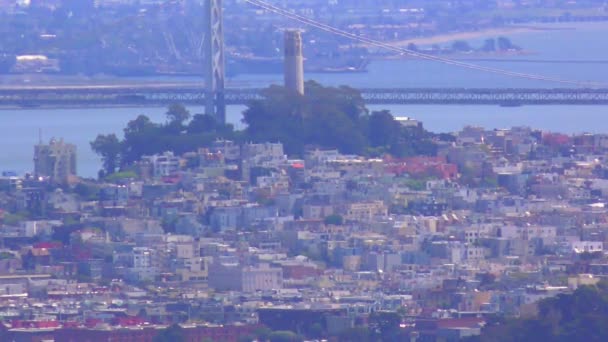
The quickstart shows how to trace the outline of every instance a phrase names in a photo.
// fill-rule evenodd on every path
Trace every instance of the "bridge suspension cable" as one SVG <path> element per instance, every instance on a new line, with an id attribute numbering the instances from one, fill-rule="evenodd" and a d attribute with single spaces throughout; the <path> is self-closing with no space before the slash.
<path id="1" fill-rule="evenodd" d="M 453 66 L 511 77 L 525 79 L 572 85 L 583 87 L 601 87 L 605 84 L 595 82 L 570 80 L 547 76 L 517 72 L 503 69 L 483 66 L 479 65 L 422 53 L 373 39 L 360 36 L 334 27 L 304 16 L 289 11 L 264 1 L 258 0 L 243 0 L 246 2 L 257 7 L 293 20 L 306 25 L 340 36 L 369 45 L 385 49 L 418 58 L 437 62 Z"/>

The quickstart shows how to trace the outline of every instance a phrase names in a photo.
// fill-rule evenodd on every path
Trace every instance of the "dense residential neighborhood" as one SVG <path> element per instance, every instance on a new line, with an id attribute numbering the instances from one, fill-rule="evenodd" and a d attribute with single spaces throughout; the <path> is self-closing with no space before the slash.
<path id="1" fill-rule="evenodd" d="M 6 172 L 0 180 L 2 217 L 0 264 L 0 340 L 35 341 L 52 337 L 59 341 L 94 341 L 111 337 L 146 342 L 177 322 L 191 341 L 244 341 L 264 327 L 273 331 L 288 330 L 309 339 L 334 338 L 350 342 L 359 327 L 371 327 L 387 320 L 397 324 L 381 331 L 409 341 L 454 341 L 479 334 L 486 321 L 497 313 L 525 317 L 537 311 L 540 300 L 571 292 L 581 286 L 596 284 L 608 273 L 605 251 L 608 136 L 587 134 L 570 136 L 522 127 L 490 131 L 471 126 L 436 141 L 436 156 L 370 157 L 344 154 L 335 149 L 307 148 L 303 158 L 288 158 L 281 142 L 243 143 L 217 139 L 208 147 L 180 155 L 169 152 L 141 157 L 131 170 L 108 175 L 98 181 L 78 178 L 68 166 L 74 157 L 74 146 L 58 139 L 36 146 L 36 172 L 21 178 Z M 409 118 L 398 124 L 423 129 L 421 123 Z"/>
<path id="2" fill-rule="evenodd" d="M 602 65 L 608 63 L 600 47 L 606 28 L 596 21 L 608 21 L 608 3 L 603 0 L 267 0 L 0 0 L 0 135 L 4 149 L 0 157 L 0 342 L 526 342 L 608 341 L 608 147 L 608 134 L 602 134 L 608 87 L 602 82 Z M 552 41 L 556 57 L 538 54 L 528 46 Z M 510 33 L 544 34 L 518 37 L 525 47 L 507 37 Z M 283 86 L 278 78 L 267 73 L 283 73 Z"/>

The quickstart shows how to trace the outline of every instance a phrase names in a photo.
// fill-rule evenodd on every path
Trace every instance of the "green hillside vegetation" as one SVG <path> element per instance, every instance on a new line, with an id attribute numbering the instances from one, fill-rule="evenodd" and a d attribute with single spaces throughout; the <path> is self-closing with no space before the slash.
<path id="1" fill-rule="evenodd" d="M 601 282 L 596 286 L 586 286 L 578 288 L 572 295 L 562 295 L 541 301 L 539 304 L 537 317 L 513 319 L 509 318 L 498 318 L 488 323 L 482 332 L 481 336 L 466 339 L 467 342 L 511 342 L 522 341 L 573 342 L 580 341 L 591 342 L 608 341 L 608 282 Z"/>
<path id="2" fill-rule="evenodd" d="M 167 111 L 167 121 L 163 123 L 154 123 L 144 114 L 129 122 L 124 130 L 124 139 L 119 139 L 115 134 L 99 135 L 91 144 L 92 149 L 103 158 L 104 176 L 123 170 L 143 156 L 172 151 L 177 154 L 194 151 L 201 147 L 209 146 L 216 139 L 227 139 L 239 142 L 283 142 L 287 154 L 294 157 L 302 157 L 306 148 L 315 147 L 326 149 L 338 149 L 341 153 L 371 156 L 381 156 L 387 154 L 399 157 L 415 155 L 436 155 L 435 135 L 417 127 L 404 127 L 387 111 L 369 112 L 359 91 L 349 87 L 325 87 L 315 82 L 307 82 L 305 97 L 278 86 L 272 86 L 262 91 L 263 99 L 250 102 L 243 114 L 246 127 L 245 131 L 236 131 L 232 125 L 217 123 L 211 116 L 199 114 L 192 116 L 182 105 L 176 104 L 170 106 Z"/>

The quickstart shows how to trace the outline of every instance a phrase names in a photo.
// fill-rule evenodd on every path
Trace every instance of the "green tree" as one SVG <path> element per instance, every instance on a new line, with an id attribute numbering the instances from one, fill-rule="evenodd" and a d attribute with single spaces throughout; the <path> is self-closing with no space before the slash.
<path id="1" fill-rule="evenodd" d="M 466 52 L 474 50 L 471 47 L 468 42 L 460 40 L 459 40 L 452 42 L 452 50 L 457 51 Z"/>
<path id="2" fill-rule="evenodd" d="M 372 112 L 372 113 L 369 119 L 369 132 L 368 132 L 370 144 L 374 147 L 384 146 L 388 146 L 397 142 L 401 132 L 401 125 L 395 119 L 391 113 L 387 110 L 386 110 Z"/>
<path id="3" fill-rule="evenodd" d="M 121 142 L 114 136 L 101 136 L 91 144 L 95 151 L 107 160 L 106 171 L 113 173 L 119 165 L 123 169 L 145 156 L 171 151 L 178 155 L 208 146 L 217 139 L 257 142 L 282 142 L 288 155 L 303 156 L 305 149 L 311 147 L 337 149 L 343 153 L 380 156 L 388 152 L 399 157 L 417 154 L 436 155 L 436 144 L 432 141 L 433 135 L 418 127 L 402 127 L 388 111 L 373 112 L 370 116 L 359 91 L 348 87 L 324 87 L 314 82 L 307 82 L 305 97 L 294 94 L 279 86 L 272 86 L 262 91 L 263 99 L 250 102 L 244 112 L 243 122 L 248 126 L 243 132 L 235 132 L 232 125 L 219 123 L 207 115 L 197 115 L 184 127 L 184 122 L 190 117 L 183 105 L 172 105 L 167 112 L 169 122 L 165 124 L 153 123 L 146 115 L 141 115 L 128 123 L 124 130 L 124 138 Z"/>
<path id="4" fill-rule="evenodd" d="M 4 215 L 3 220 L 4 225 L 12 226 L 16 225 L 23 221 L 27 220 L 29 217 L 28 213 L 24 212 L 20 212 L 18 213 L 8 214 L 8 213 Z"/>
<path id="5" fill-rule="evenodd" d="M 218 123 L 212 118 L 206 115 L 196 115 L 188 126 L 184 127 L 178 119 L 163 125 L 152 122 L 146 115 L 140 115 L 135 119 L 130 121 L 124 129 L 124 139 L 119 144 L 115 144 L 118 140 L 112 137 L 113 147 L 120 148 L 120 166 L 124 168 L 141 159 L 142 156 L 162 153 L 167 151 L 171 151 L 178 155 L 188 152 L 192 152 L 201 147 L 208 146 L 218 138 L 229 139 L 238 138 L 233 126 L 228 124 Z M 101 136 L 105 139 L 98 138 L 92 145 L 106 147 L 107 136 Z M 94 150 L 103 157 L 106 149 L 98 149 Z M 177 113 L 178 110 L 169 109 Z"/>
<path id="6" fill-rule="evenodd" d="M 301 145 L 315 145 L 326 148 L 338 148 L 341 152 L 349 154 L 363 154 L 367 144 L 366 137 L 363 130 L 358 127 L 357 122 L 349 118 L 345 112 L 341 112 L 336 108 L 328 108 L 324 109 L 319 109 L 318 114 L 306 120 L 304 127 L 306 134 Z"/>
<path id="7" fill-rule="evenodd" d="M 258 340 L 263 341 L 267 341 L 269 337 L 272 332 L 269 328 L 265 327 L 259 327 L 254 330 L 253 334 Z"/>
<path id="8" fill-rule="evenodd" d="M 481 336 L 468 339 L 467 341 L 479 341 L 483 342 L 490 341 L 506 342 L 529 341 L 556 341 L 560 342 L 575 341 L 608 341 L 608 283 L 602 281 L 596 286 L 583 286 L 579 288 L 572 294 L 562 294 L 542 301 L 538 303 L 539 312 L 537 317 L 522 319 L 506 319 L 494 321 L 489 321 L 482 331 Z"/>
<path id="9" fill-rule="evenodd" d="M 166 115 L 168 120 L 170 124 L 175 123 L 181 125 L 183 125 L 186 121 L 190 119 L 190 113 L 183 105 L 175 103 L 170 105 L 167 110 Z"/>
<path id="10" fill-rule="evenodd" d="M 109 134 L 107 135 L 98 135 L 94 141 L 90 143 L 92 150 L 98 154 L 102 157 L 103 164 L 103 168 L 106 174 L 113 174 L 116 170 L 120 163 L 120 158 L 122 150 L 122 146 L 115 134 Z"/>
<path id="11" fill-rule="evenodd" d="M 382 341 L 397 341 L 400 333 L 399 329 L 401 321 L 401 318 L 398 313 L 394 312 L 384 311 L 378 311 L 371 314 L 369 318 L 369 328 L 373 337 Z"/>
<path id="12" fill-rule="evenodd" d="M 293 332 L 289 331 L 275 331 L 270 334 L 268 338 L 270 342 L 302 342 L 304 339 L 299 335 Z"/>
<path id="13" fill-rule="evenodd" d="M 367 143 L 365 135 L 361 128 L 361 118 L 368 113 L 359 92 L 351 88 L 345 87 L 324 87 L 314 82 L 307 82 L 305 97 L 286 91 L 285 87 L 273 86 L 263 92 L 263 100 L 251 102 L 244 113 L 244 121 L 247 125 L 244 138 L 256 142 L 282 142 L 288 154 L 293 155 L 303 155 L 305 145 L 312 145 L 324 148 L 337 148 L 345 153 L 362 153 Z"/>
<path id="14" fill-rule="evenodd" d="M 153 338 L 153 342 L 185 342 L 186 340 L 184 332 L 182 327 L 177 324 L 174 324 L 162 330 Z"/>
<path id="15" fill-rule="evenodd" d="M 287 91 L 284 87 L 273 86 L 263 91 L 264 100 L 251 102 L 243 114 L 244 116 L 243 120 L 247 125 L 245 133 L 248 139 L 254 142 L 282 142 L 288 154 L 292 154 L 302 155 L 304 148 L 304 143 L 303 120 L 306 115 L 305 110 L 305 98 L 299 96 Z"/>
<path id="16" fill-rule="evenodd" d="M 127 123 L 127 126 L 124 130 L 125 137 L 126 136 L 134 134 L 139 134 L 149 130 L 155 128 L 156 126 L 150 119 L 147 115 L 139 115 L 136 119 L 132 120 Z"/>
<path id="17" fill-rule="evenodd" d="M 343 217 L 340 215 L 331 215 L 326 217 L 325 216 L 324 223 L 326 224 L 337 225 L 339 226 L 343 224 Z"/>
<path id="18" fill-rule="evenodd" d="M 485 40 L 481 50 L 485 52 L 492 52 L 496 51 L 496 41 L 494 38 L 490 38 Z"/>
<path id="19" fill-rule="evenodd" d="M 157 153 L 161 153 L 168 150 L 167 140 L 160 126 L 154 123 L 146 115 L 139 115 L 137 118 L 129 122 L 124 130 L 123 153 L 123 165 L 127 165 L 139 160 L 143 155 L 152 155 Z"/>
<path id="20" fill-rule="evenodd" d="M 73 190 L 80 198 L 86 201 L 91 201 L 100 199 L 99 198 L 99 187 L 95 184 L 91 184 L 82 182 L 77 184 L 76 185 Z"/>
<path id="21" fill-rule="evenodd" d="M 361 342 L 373 342 L 372 337 L 369 328 L 365 327 L 355 327 L 347 330 L 341 333 L 338 337 L 338 342 L 350 342 L 354 341 Z"/>
<path id="22" fill-rule="evenodd" d="M 502 51 L 511 50 L 520 50 L 521 48 L 513 44 L 510 39 L 500 36 L 497 40 L 498 50 Z"/>
<path id="23" fill-rule="evenodd" d="M 317 339 L 321 339 L 325 333 L 325 329 L 323 327 L 320 323 L 316 322 L 317 323 L 312 324 L 306 333 L 309 337 Z"/>
<path id="24" fill-rule="evenodd" d="M 109 182 L 114 183 L 131 179 L 137 178 L 137 173 L 133 171 L 124 171 L 120 172 L 114 173 L 105 177 L 105 181 Z"/>
<path id="25" fill-rule="evenodd" d="M 251 342 L 256 340 L 256 337 L 253 335 L 242 335 L 237 338 L 237 342 Z"/>
<path id="26" fill-rule="evenodd" d="M 191 134 L 197 134 L 215 131 L 218 129 L 218 124 L 216 120 L 213 116 L 206 114 L 195 114 L 187 127 L 187 132 Z"/>

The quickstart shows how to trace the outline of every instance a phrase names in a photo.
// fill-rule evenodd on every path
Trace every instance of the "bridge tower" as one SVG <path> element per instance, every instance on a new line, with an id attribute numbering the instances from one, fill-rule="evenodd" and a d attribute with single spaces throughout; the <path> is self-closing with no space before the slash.
<path id="1" fill-rule="evenodd" d="M 224 42 L 222 0 L 204 0 L 205 11 L 204 20 L 204 42 L 205 78 L 206 96 L 205 113 L 212 116 L 222 123 L 226 123 L 225 84 L 225 67 Z"/>

